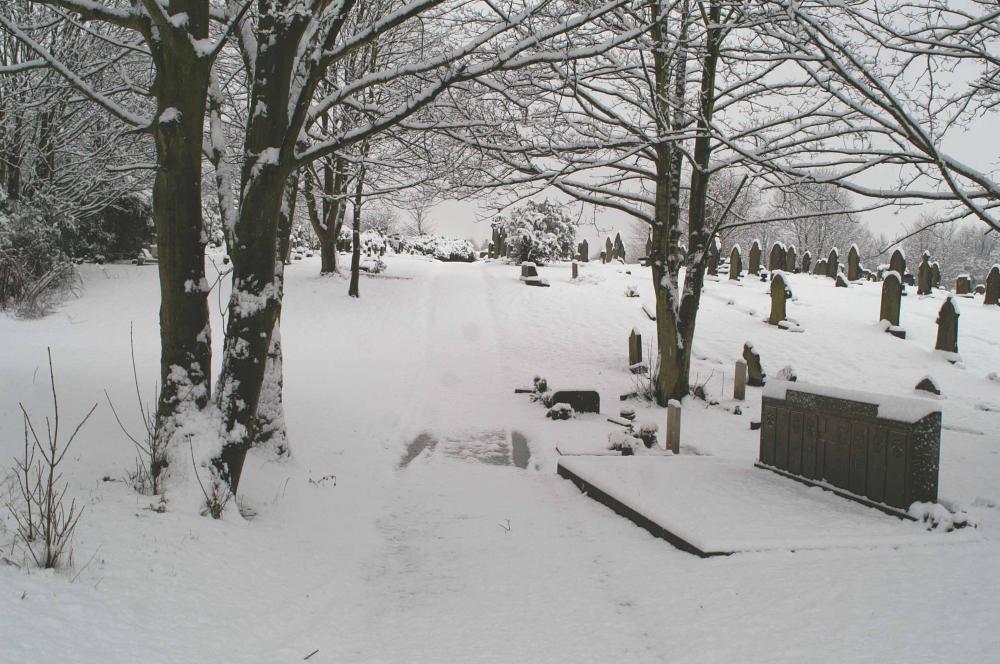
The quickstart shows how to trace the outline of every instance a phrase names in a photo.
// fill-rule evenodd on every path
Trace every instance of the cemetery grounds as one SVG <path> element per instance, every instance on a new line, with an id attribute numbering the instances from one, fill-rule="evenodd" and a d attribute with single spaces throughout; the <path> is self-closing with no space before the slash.
<path id="1" fill-rule="evenodd" d="M 790 274 L 788 313 L 805 331 L 795 334 L 769 325 L 767 284 L 752 279 L 708 281 L 699 318 L 691 375 L 716 405 L 689 397 L 683 404 L 681 454 L 718 456 L 752 466 L 757 456 L 761 389 L 751 387 L 743 404 L 732 401 L 733 364 L 750 340 L 771 376 L 789 364 L 803 382 L 910 397 L 917 382 L 930 374 L 942 390 L 940 498 L 965 510 L 977 525 L 973 541 L 936 537 L 899 548 L 860 543 L 826 550 L 751 552 L 705 560 L 682 552 L 588 498 L 555 474 L 557 447 L 606 442 L 623 393 L 636 391 L 638 379 L 628 371 L 627 336 L 634 326 L 642 332 L 648 358 L 655 328 L 640 306 L 653 303 L 649 271 L 639 266 L 583 264 L 574 283 L 567 263 L 539 268 L 551 288 L 527 288 L 518 281 L 519 268 L 499 262 L 445 264 L 417 257 L 391 256 L 386 274 L 362 279 L 362 299 L 349 299 L 342 278 L 318 277 L 318 257 L 290 265 L 281 327 L 285 350 L 285 405 L 292 456 L 282 463 L 252 455 L 240 489 L 242 512 L 230 508 L 221 522 L 199 516 L 191 495 L 169 493 L 165 513 L 120 481 L 135 459 L 103 398 L 106 388 L 128 424 L 138 429 L 129 351 L 130 322 L 142 386 L 151 390 L 158 361 L 156 268 L 121 265 L 83 265 L 84 295 L 36 322 L 0 317 L 4 374 L 0 390 L 0 458 L 10 460 L 24 444 L 18 401 L 39 415 L 49 407 L 44 348 L 52 348 L 63 416 L 74 421 L 96 401 L 101 405 L 74 445 L 66 472 L 71 494 L 84 506 L 70 571 L 26 571 L 0 563 L 0 661 L 15 662 L 335 662 L 816 662 L 823 661 L 1000 662 L 1000 381 L 1000 307 L 983 307 L 981 297 L 960 300 L 959 365 L 932 350 L 944 291 L 902 299 L 903 341 L 878 327 L 881 283 L 835 288 L 831 278 Z M 529 386 L 539 374 L 554 388 L 591 388 L 600 391 L 603 413 L 556 423 L 514 387 Z M 665 428 L 665 409 L 631 400 L 640 417 Z M 217 309 L 212 339 L 223 337 Z M 623 295 L 635 283 L 640 298 Z"/>

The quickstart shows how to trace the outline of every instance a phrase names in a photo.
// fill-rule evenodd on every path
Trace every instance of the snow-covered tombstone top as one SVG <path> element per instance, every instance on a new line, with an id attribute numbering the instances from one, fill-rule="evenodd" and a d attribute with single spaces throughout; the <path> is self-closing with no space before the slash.
<path id="1" fill-rule="evenodd" d="M 571 219 L 558 204 L 546 200 L 542 202 L 528 201 L 525 205 L 514 208 L 509 218 L 503 220 L 508 245 L 511 250 L 511 258 L 518 264 L 529 261 L 542 265 L 555 261 L 572 259 L 574 253 L 576 228 Z"/>

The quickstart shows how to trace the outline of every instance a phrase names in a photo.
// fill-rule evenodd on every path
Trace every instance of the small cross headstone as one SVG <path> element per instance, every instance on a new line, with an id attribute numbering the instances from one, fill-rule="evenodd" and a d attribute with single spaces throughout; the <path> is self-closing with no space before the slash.
<path id="1" fill-rule="evenodd" d="M 883 283 L 880 313 L 880 320 L 887 321 L 890 325 L 889 332 L 895 336 L 905 337 L 905 332 L 899 329 L 902 286 L 898 274 L 891 270 L 886 275 Z"/>
<path id="2" fill-rule="evenodd" d="M 1000 304 L 1000 265 L 994 265 L 991 269 L 987 277 L 986 281 L 984 297 L 984 304 L 989 305 L 996 305 Z"/>
<path id="3" fill-rule="evenodd" d="M 839 253 L 836 247 L 834 247 L 829 254 L 826 265 L 826 275 L 830 278 L 835 279 L 840 270 L 839 257 Z"/>
<path id="4" fill-rule="evenodd" d="M 901 278 L 906 272 L 906 261 L 904 252 L 900 249 L 896 249 L 891 256 L 889 264 L 889 270 L 897 272 Z"/>
<path id="5" fill-rule="evenodd" d="M 735 362 L 734 389 L 734 399 L 739 400 L 745 400 L 747 380 L 747 361 L 740 359 Z"/>
<path id="6" fill-rule="evenodd" d="M 784 270 L 793 274 L 797 272 L 797 254 L 796 247 L 793 245 L 787 248 Z"/>
<path id="7" fill-rule="evenodd" d="M 763 371 L 759 354 L 754 349 L 752 343 L 746 342 L 743 349 L 743 358 L 746 362 L 748 375 L 748 385 L 759 387 L 764 385 L 766 376 Z"/>
<path id="8" fill-rule="evenodd" d="M 768 322 L 772 325 L 777 325 L 786 319 L 786 300 L 790 293 L 787 288 L 782 272 L 772 272 L 771 289 L 771 312 Z"/>
<path id="9" fill-rule="evenodd" d="M 859 252 L 856 244 L 852 244 L 848 256 L 848 266 L 847 279 L 850 281 L 856 281 L 862 278 L 862 271 Z"/>
<path id="10" fill-rule="evenodd" d="M 925 295 L 931 293 L 932 283 L 933 278 L 929 252 L 925 251 L 922 255 L 921 262 L 918 269 L 918 282 L 917 291 L 918 295 Z"/>
<path id="11" fill-rule="evenodd" d="M 784 270 L 785 266 L 786 252 L 784 245 L 780 242 L 775 242 L 771 248 L 768 260 L 768 271 Z"/>
<path id="12" fill-rule="evenodd" d="M 811 252 L 807 250 L 803 253 L 802 258 L 802 262 L 801 271 L 804 273 L 809 274 L 812 266 L 812 257 Z"/>
<path id="13" fill-rule="evenodd" d="M 938 328 L 935 349 L 951 353 L 958 353 L 958 324 L 960 314 L 957 307 L 957 304 L 951 295 L 945 301 L 940 310 L 938 315 L 937 322 Z"/>
<path id="14" fill-rule="evenodd" d="M 729 280 L 739 280 L 742 269 L 742 257 L 739 245 L 734 245 L 731 251 L 729 265 Z"/>
<path id="15" fill-rule="evenodd" d="M 972 278 L 965 274 L 960 274 L 956 280 L 955 278 L 955 295 L 970 295 L 972 292 Z"/>
<path id="16" fill-rule="evenodd" d="M 755 275 L 759 272 L 761 265 L 761 248 L 759 240 L 755 239 L 750 249 L 749 255 L 748 274 L 751 275 Z"/>
<path id="17" fill-rule="evenodd" d="M 675 454 L 679 454 L 681 417 L 681 406 L 679 402 L 671 399 L 668 403 L 666 439 L 666 448 Z"/>

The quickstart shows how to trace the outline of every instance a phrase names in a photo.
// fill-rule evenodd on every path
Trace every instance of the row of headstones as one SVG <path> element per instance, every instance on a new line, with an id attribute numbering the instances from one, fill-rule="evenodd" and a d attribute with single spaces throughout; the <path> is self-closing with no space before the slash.
<path id="1" fill-rule="evenodd" d="M 488 248 L 488 256 L 493 259 L 502 258 L 509 258 L 511 250 L 507 242 L 506 229 L 494 227 L 492 233 L 492 239 Z"/>
<path id="2" fill-rule="evenodd" d="M 620 233 L 616 233 L 614 241 L 609 237 L 606 238 L 604 250 L 600 254 L 601 261 L 606 264 L 617 260 L 625 263 L 626 255 L 624 245 Z"/>

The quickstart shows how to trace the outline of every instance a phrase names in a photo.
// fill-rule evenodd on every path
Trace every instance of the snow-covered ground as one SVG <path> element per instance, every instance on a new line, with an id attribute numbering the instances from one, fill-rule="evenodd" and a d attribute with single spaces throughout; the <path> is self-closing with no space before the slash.
<path id="1" fill-rule="evenodd" d="M 345 280 L 318 277 L 318 258 L 290 266 L 282 329 L 286 355 L 285 401 L 293 458 L 281 463 L 252 456 L 241 485 L 242 502 L 257 516 L 214 521 L 172 504 L 162 515 L 120 481 L 134 456 L 102 398 L 106 388 L 137 429 L 128 341 L 130 320 L 135 325 L 137 358 L 145 389 L 151 389 L 158 364 L 156 267 L 84 266 L 85 294 L 42 321 L 1 318 L 0 458 L 11 459 L 24 442 L 17 403 L 40 415 L 48 405 L 44 347 L 52 346 L 63 417 L 73 421 L 95 402 L 102 402 L 66 461 L 71 493 L 86 505 L 70 570 L 42 573 L 0 564 L 0 662 L 293 662 L 327 662 L 1000 661 L 1000 384 L 987 376 L 1000 370 L 1000 309 L 962 298 L 959 342 L 963 363 L 954 366 L 933 351 L 936 315 L 944 293 L 903 299 L 904 342 L 878 328 L 880 284 L 835 288 L 831 279 L 792 274 L 788 314 L 805 328 L 800 335 L 767 326 L 767 284 L 756 281 L 708 283 L 700 314 L 693 374 L 718 405 L 685 401 L 681 453 L 711 454 L 751 465 L 756 457 L 760 390 L 751 387 L 741 415 L 731 414 L 732 365 L 751 340 L 770 375 L 791 364 L 802 381 L 907 396 L 922 377 L 931 374 L 943 391 L 941 497 L 966 509 L 980 527 L 976 542 L 742 554 L 705 560 L 680 552 L 583 495 L 555 473 L 556 447 L 600 445 L 614 428 L 602 415 L 552 423 L 540 406 L 512 392 L 540 373 L 553 388 L 588 387 L 600 390 L 604 415 L 615 415 L 637 380 L 628 372 L 628 332 L 638 326 L 648 347 L 656 332 L 640 306 L 653 300 L 648 269 L 584 264 L 579 282 L 571 282 L 568 264 L 539 269 L 552 288 L 526 288 L 517 268 L 499 263 L 448 264 L 396 255 L 384 275 L 363 278 L 361 301 L 348 299 Z M 641 418 L 665 424 L 665 410 L 634 402 Z M 523 438 L 532 454 L 525 469 L 513 463 Z M 625 298 L 627 285 L 637 284 L 641 298 Z M 8 529 L 0 537 L 6 556 L 12 536 Z"/>

